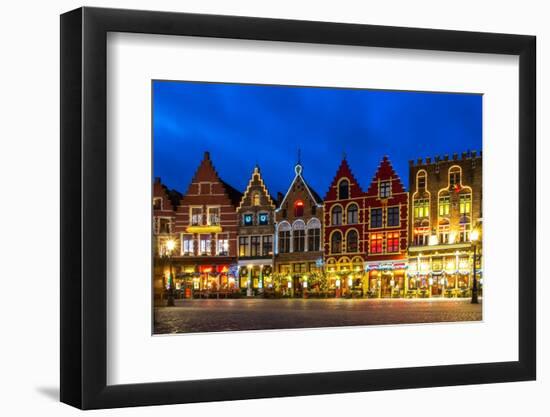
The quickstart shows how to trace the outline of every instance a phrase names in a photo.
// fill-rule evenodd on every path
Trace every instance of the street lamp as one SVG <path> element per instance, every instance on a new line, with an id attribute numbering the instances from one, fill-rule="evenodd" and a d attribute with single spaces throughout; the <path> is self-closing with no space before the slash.
<path id="1" fill-rule="evenodd" d="M 477 273 L 476 269 L 477 251 L 477 247 L 476 243 L 479 239 L 479 233 L 477 229 L 474 229 L 471 233 L 470 238 L 473 248 L 473 276 L 472 293 L 471 304 L 478 304 L 478 295 L 477 278 L 476 280 Z"/>
<path id="2" fill-rule="evenodd" d="M 175 306 L 174 299 L 174 288 L 175 284 L 173 276 L 172 265 L 172 255 L 175 248 L 176 244 L 175 240 L 170 239 L 165 242 L 165 253 L 168 258 L 169 262 L 169 291 L 168 295 L 167 306 Z"/>

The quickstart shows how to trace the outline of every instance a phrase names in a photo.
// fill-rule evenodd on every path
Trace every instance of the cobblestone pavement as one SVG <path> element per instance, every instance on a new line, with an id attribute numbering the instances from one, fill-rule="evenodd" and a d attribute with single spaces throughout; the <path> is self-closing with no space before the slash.
<path id="1" fill-rule="evenodd" d="M 396 299 L 329 299 L 325 300 L 303 299 L 229 299 L 213 300 L 176 300 L 176 307 L 155 307 L 155 334 L 250 330 L 304 328 L 346 326 L 466 321 L 478 321 L 482 319 L 482 304 L 472 305 L 469 299 L 414 299 L 410 300 Z"/>

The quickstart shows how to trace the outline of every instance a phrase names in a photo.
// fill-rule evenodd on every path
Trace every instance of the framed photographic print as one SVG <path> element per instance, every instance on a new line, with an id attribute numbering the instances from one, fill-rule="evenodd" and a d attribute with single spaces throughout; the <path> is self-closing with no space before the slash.
<path id="1" fill-rule="evenodd" d="M 61 15 L 61 401 L 86 409 L 532 380 L 536 376 L 535 255 L 535 37 L 528 36 L 146 11 L 83 8 Z"/>

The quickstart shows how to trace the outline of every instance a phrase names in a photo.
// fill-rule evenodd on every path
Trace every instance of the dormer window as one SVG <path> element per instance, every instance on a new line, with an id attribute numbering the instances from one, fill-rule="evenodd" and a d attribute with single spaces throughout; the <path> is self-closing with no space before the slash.
<path id="1" fill-rule="evenodd" d="M 294 204 L 294 216 L 297 217 L 303 217 L 304 213 L 304 204 L 302 200 L 297 200 Z"/>
<path id="2" fill-rule="evenodd" d="M 268 213 L 260 213 L 258 216 L 258 224 L 261 225 L 267 225 L 269 222 L 269 217 Z"/>
<path id="3" fill-rule="evenodd" d="M 340 200 L 349 198 L 349 181 L 346 179 L 344 179 L 340 181 L 338 188 L 338 197 Z"/>
<path id="4" fill-rule="evenodd" d="M 389 181 L 382 181 L 381 183 L 380 181 L 379 192 L 379 197 L 385 199 L 385 198 L 389 198 L 391 193 L 391 182 Z"/>

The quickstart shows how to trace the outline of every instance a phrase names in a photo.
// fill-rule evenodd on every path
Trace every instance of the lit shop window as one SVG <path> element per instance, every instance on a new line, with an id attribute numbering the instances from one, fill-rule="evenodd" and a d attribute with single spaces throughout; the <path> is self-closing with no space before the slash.
<path id="1" fill-rule="evenodd" d="M 220 208 L 218 207 L 209 207 L 208 210 L 208 224 L 211 225 L 219 225 L 220 223 Z"/>
<path id="2" fill-rule="evenodd" d="M 352 204 L 348 206 L 347 211 L 347 224 L 357 224 L 358 222 L 358 207 L 356 204 Z"/>
<path id="3" fill-rule="evenodd" d="M 384 252 L 383 251 L 383 235 L 380 233 L 372 233 L 370 239 L 370 253 L 375 254 Z"/>
<path id="4" fill-rule="evenodd" d="M 195 207 L 191 208 L 191 224 L 195 226 L 203 224 L 202 223 L 202 208 L 198 207 Z"/>
<path id="5" fill-rule="evenodd" d="M 349 181 L 345 179 L 344 179 L 340 181 L 338 188 L 338 198 L 341 200 L 348 199 L 349 197 Z"/>
<path id="6" fill-rule="evenodd" d="M 269 222 L 269 217 L 268 213 L 260 213 L 258 216 L 258 221 L 259 225 L 267 225 Z"/>
<path id="7" fill-rule="evenodd" d="M 416 199 L 413 204 L 414 206 L 414 217 L 418 219 L 419 218 L 424 218 L 429 217 L 429 200 L 427 199 Z"/>
<path id="8" fill-rule="evenodd" d="M 334 225 L 341 225 L 342 223 L 342 210 L 341 206 L 336 206 L 334 207 L 333 207 L 331 212 L 332 214 L 332 219 L 331 224 Z"/>
<path id="9" fill-rule="evenodd" d="M 375 209 L 371 209 L 370 216 L 370 227 L 373 228 L 377 228 L 382 227 L 382 209 L 380 208 L 373 208 Z"/>
<path id="10" fill-rule="evenodd" d="M 202 256 L 207 256 L 211 255 L 212 247 L 212 242 L 211 235 L 207 234 L 209 235 L 200 235 L 200 252 Z"/>
<path id="11" fill-rule="evenodd" d="M 448 196 L 441 196 L 439 199 L 439 216 L 445 216 L 449 215 L 450 211 L 450 197 Z"/>
<path id="12" fill-rule="evenodd" d="M 392 227 L 398 226 L 400 224 L 399 213 L 399 207 L 391 207 L 387 208 L 387 226 Z"/>
<path id="13" fill-rule="evenodd" d="M 294 216 L 297 217 L 303 217 L 304 213 L 304 204 L 302 200 L 297 200 L 294 204 Z"/>
<path id="14" fill-rule="evenodd" d="M 358 250 L 358 235 L 356 230 L 351 230 L 347 233 L 346 240 L 346 251 L 349 252 L 357 252 Z"/>
<path id="15" fill-rule="evenodd" d="M 399 232 L 391 232 L 387 234 L 387 252 L 393 253 L 394 252 L 399 252 Z"/>
<path id="16" fill-rule="evenodd" d="M 253 215 L 249 213 L 243 215 L 243 223 L 245 226 L 249 226 L 253 225 Z"/>
<path id="17" fill-rule="evenodd" d="M 389 198 L 391 194 L 391 182 L 389 181 L 382 181 L 381 183 L 380 181 L 379 192 L 379 197 L 382 198 Z"/>

